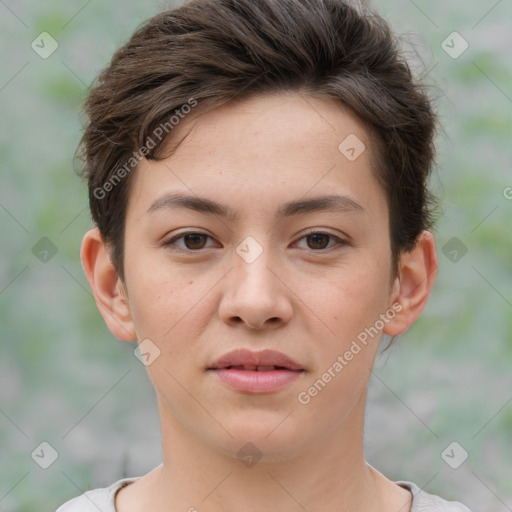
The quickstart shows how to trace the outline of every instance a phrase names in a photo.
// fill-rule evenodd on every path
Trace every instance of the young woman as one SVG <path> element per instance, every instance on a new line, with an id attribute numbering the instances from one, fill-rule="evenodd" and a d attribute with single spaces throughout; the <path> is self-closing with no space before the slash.
<path id="1" fill-rule="evenodd" d="M 413 78 L 385 21 L 374 12 L 337 0 L 194 0 L 152 18 L 116 53 L 85 102 L 88 121 L 82 141 L 94 227 L 84 237 L 80 257 L 102 316 L 116 338 L 137 343 L 158 399 L 164 463 L 144 476 L 120 480 L 107 488 L 92 490 L 60 507 L 57 512 L 87 511 L 118 512 L 259 512 L 266 509 L 282 512 L 370 512 L 469 511 L 464 505 L 423 492 L 413 482 L 389 480 L 364 460 L 363 433 L 367 387 L 381 335 L 397 336 L 407 330 L 420 315 L 428 299 L 437 271 L 435 241 L 430 231 L 432 199 L 426 187 L 434 156 L 435 116 L 427 96 Z"/>

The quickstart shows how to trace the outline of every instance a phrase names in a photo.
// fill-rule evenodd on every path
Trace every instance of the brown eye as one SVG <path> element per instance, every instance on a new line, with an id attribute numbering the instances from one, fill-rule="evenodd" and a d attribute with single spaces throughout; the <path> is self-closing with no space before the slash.
<path id="1" fill-rule="evenodd" d="M 308 235 L 306 238 L 312 241 L 312 243 L 308 243 L 308 246 L 313 249 L 324 249 L 327 247 L 330 236 L 324 233 L 314 233 L 316 234 Z"/>
<path id="2" fill-rule="evenodd" d="M 193 250 L 194 249 L 199 249 L 203 248 L 206 236 L 202 234 L 198 233 L 194 233 L 192 234 L 188 234 L 184 236 L 184 239 L 186 247 Z"/>
<path id="3" fill-rule="evenodd" d="M 307 249 L 311 249 L 315 251 L 320 251 L 331 248 L 336 245 L 343 246 L 348 245 L 348 243 L 338 237 L 328 233 L 318 231 L 316 232 L 310 232 L 299 240 L 307 239 Z M 335 242 L 329 245 L 329 243 L 332 239 Z"/>
<path id="4" fill-rule="evenodd" d="M 203 233 L 195 232 L 190 232 L 186 233 L 183 233 L 172 238 L 167 241 L 164 245 L 174 250 L 192 251 L 196 251 L 205 248 L 206 239 L 211 238 L 211 237 Z M 179 246 L 175 243 L 182 238 L 185 246 Z"/>

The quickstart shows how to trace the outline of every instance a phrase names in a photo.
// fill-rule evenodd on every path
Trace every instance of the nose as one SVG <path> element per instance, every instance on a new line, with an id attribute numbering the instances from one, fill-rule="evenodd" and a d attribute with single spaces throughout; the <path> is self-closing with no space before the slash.
<path id="1" fill-rule="evenodd" d="M 264 251 L 256 260 L 249 263 L 235 253 L 233 257 L 234 267 L 226 276 L 224 285 L 225 287 L 219 307 L 219 315 L 224 322 L 233 326 L 244 324 L 251 329 L 278 328 L 289 322 L 292 314 L 292 306 L 290 298 L 293 294 L 287 277 L 279 265 L 272 261 L 266 256 L 268 251 Z"/>

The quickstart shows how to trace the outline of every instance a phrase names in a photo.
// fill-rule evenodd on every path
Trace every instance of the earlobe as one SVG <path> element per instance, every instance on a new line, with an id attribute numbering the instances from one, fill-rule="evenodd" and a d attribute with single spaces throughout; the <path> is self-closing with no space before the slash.
<path id="1" fill-rule="evenodd" d="M 410 328 L 421 314 L 429 298 L 435 279 L 438 267 L 434 235 L 428 231 L 423 231 L 419 237 L 417 244 L 410 252 L 405 252 L 401 254 L 399 275 L 396 279 L 391 299 L 392 303 L 399 303 L 402 307 L 392 320 L 386 324 L 383 333 L 392 336 L 398 336 Z"/>
<path id="2" fill-rule="evenodd" d="M 136 341 L 136 335 L 124 287 L 115 270 L 110 260 L 108 250 L 99 229 L 95 227 L 87 232 L 83 237 L 80 254 L 83 268 L 94 296 L 97 306 L 109 329 L 115 337 L 123 341 Z"/>

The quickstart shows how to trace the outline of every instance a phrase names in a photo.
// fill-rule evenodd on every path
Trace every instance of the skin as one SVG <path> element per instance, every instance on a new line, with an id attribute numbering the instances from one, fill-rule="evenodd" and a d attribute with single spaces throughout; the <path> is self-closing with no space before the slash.
<path id="1" fill-rule="evenodd" d="M 124 341 L 151 339 L 161 353 L 146 369 L 158 395 L 164 464 L 120 491 L 115 499 L 118 512 L 160 511 L 259 512 L 272 504 L 272 510 L 320 512 L 358 511 L 408 512 L 411 507 L 411 493 L 389 480 L 364 461 L 363 432 L 367 386 L 382 333 L 395 336 L 405 332 L 421 314 L 431 291 L 438 268 L 433 234 L 422 232 L 414 249 L 401 255 L 399 276 L 392 275 L 387 199 L 371 168 L 372 143 L 361 121 L 342 106 L 328 100 L 291 92 L 231 101 L 206 114 L 186 117 L 172 132 L 182 142 L 175 153 L 160 162 L 142 160 L 135 173 L 127 211 L 124 267 L 125 283 L 118 278 L 98 229 L 89 230 L 82 242 L 81 259 L 98 307 L 113 335 Z M 226 352 L 242 347 L 258 351 L 267 348 L 279 350 L 300 363 L 306 370 L 299 379 L 278 392 L 255 396 L 230 389 L 204 369 Z M 360 334 L 396 304 L 402 308 L 306 406 L 296 398 L 324 374 Z M 317 211 L 278 219 L 275 212 L 283 202 L 331 194 L 345 195 L 359 204 L 364 211 Z M 147 213 L 153 202 L 171 191 L 209 198 L 236 211 L 237 220 L 180 208 L 163 208 Z M 355 134 L 367 148 L 354 162 L 347 159 L 337 147 L 350 134 Z M 249 264 L 235 250 L 248 235 L 255 239 L 263 252 Z M 256 445 L 263 457 L 252 467 L 245 466 L 236 454 L 248 441 Z M 190 231 L 208 236 L 175 242 L 176 252 L 164 243 L 174 236 Z M 316 238 L 307 235 L 310 229 L 331 236 Z"/>

